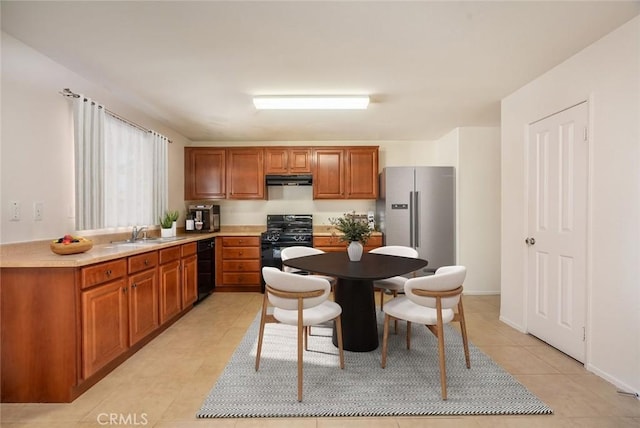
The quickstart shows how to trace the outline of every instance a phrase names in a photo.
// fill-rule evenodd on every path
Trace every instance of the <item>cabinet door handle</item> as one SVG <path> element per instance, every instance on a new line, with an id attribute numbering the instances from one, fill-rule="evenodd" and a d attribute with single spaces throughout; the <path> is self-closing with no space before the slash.
<path id="1" fill-rule="evenodd" d="M 127 291 L 127 287 L 123 287 L 123 293 L 126 293 Z"/>
<path id="2" fill-rule="evenodd" d="M 136 288 L 137 286 L 137 284 L 135 283 L 133 284 L 132 284 L 131 288 Z"/>

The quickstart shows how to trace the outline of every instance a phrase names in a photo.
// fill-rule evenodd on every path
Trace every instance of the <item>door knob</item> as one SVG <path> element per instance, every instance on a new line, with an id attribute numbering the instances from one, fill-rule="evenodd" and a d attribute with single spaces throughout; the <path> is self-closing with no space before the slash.
<path id="1" fill-rule="evenodd" d="M 531 237 L 525 239 L 525 243 L 530 246 L 535 245 L 535 238 Z"/>

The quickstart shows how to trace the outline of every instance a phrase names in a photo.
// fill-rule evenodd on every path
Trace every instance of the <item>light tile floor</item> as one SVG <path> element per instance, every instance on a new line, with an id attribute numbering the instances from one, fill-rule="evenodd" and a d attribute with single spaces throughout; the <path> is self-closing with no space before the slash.
<path id="1" fill-rule="evenodd" d="M 554 415 L 532 416 L 402 417 L 360 418 L 246 419 L 196 419 L 195 414 L 261 306 L 262 295 L 258 293 L 215 293 L 71 404 L 1 404 L 0 425 L 7 428 L 24 427 L 47 428 L 135 426 L 166 428 L 208 427 L 227 428 L 271 427 L 320 428 L 392 428 L 436 427 L 449 428 L 571 427 L 603 428 L 640 427 L 640 400 L 619 394 L 614 386 L 584 369 L 581 364 L 535 338 L 518 332 L 499 321 L 499 296 L 465 296 L 465 310 L 470 340 L 554 409 Z M 126 419 L 109 421 L 109 413 Z"/>

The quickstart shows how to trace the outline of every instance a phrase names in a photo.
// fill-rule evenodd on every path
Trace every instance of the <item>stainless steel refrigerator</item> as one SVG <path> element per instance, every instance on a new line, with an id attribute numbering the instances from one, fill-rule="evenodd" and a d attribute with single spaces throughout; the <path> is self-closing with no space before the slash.
<path id="1" fill-rule="evenodd" d="M 412 247 L 418 250 L 420 258 L 426 259 L 429 263 L 418 275 L 425 275 L 442 266 L 455 265 L 455 171 L 453 167 L 435 167 L 426 166 L 422 167 L 385 167 L 380 175 L 380 196 L 376 203 L 377 211 L 377 221 L 384 236 L 384 245 L 399 245 Z"/>

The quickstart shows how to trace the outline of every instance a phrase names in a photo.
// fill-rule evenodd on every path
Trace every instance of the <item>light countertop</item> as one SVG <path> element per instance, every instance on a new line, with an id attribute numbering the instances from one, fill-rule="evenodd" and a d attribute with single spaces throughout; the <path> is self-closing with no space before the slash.
<path id="1" fill-rule="evenodd" d="M 187 233 L 181 230 L 176 238 L 168 238 L 146 243 L 115 244 L 111 241 L 121 241 L 128 238 L 128 234 L 116 234 L 87 237 L 95 243 L 90 250 L 84 253 L 68 255 L 59 255 L 52 252 L 50 248 L 51 240 L 38 241 L 0 245 L 0 268 L 36 268 L 40 267 L 67 268 L 81 267 L 92 264 L 143 253 L 173 246 L 180 245 L 218 236 L 258 236 L 266 230 L 266 226 L 223 226 L 219 232 L 207 233 Z M 314 236 L 331 236 L 337 233 L 331 226 L 315 226 L 313 232 Z M 374 231 L 374 236 L 381 233 Z"/>

